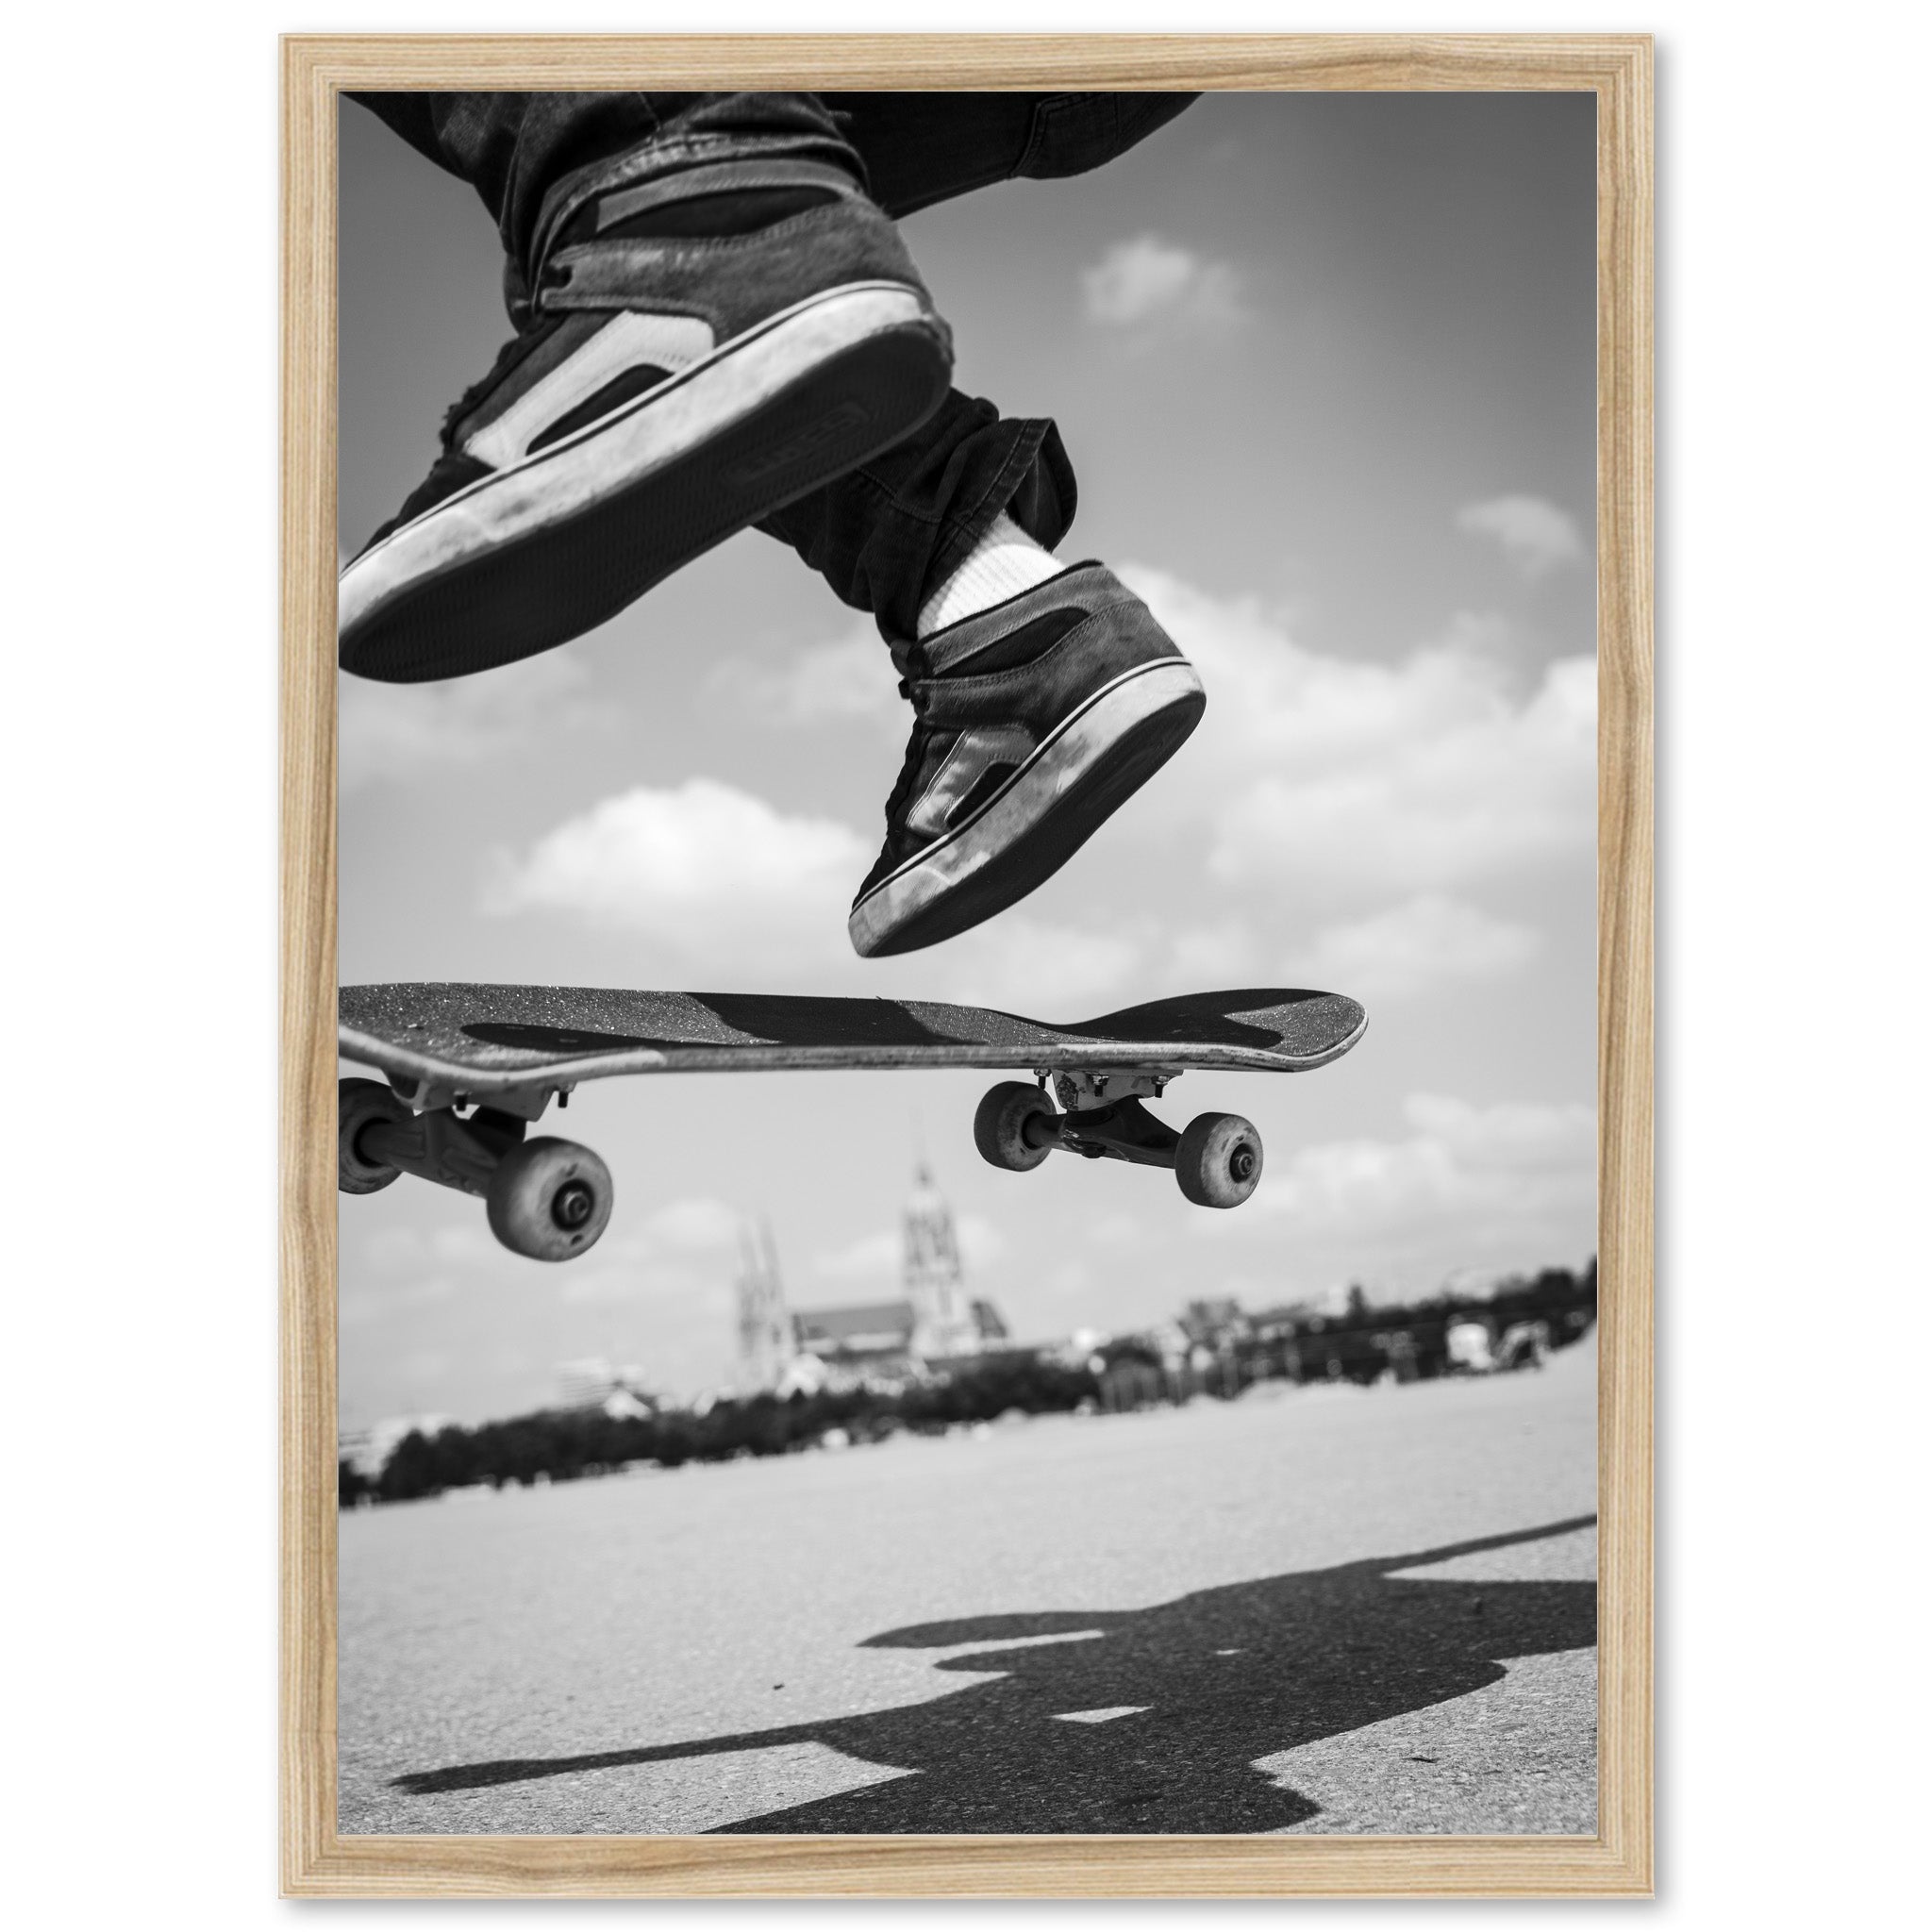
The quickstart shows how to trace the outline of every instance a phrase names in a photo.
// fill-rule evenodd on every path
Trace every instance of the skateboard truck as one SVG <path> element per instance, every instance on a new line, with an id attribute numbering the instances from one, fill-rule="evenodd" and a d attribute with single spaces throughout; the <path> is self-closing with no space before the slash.
<path id="1" fill-rule="evenodd" d="M 484 1199 L 491 1230 L 505 1246 L 532 1259 L 565 1260 L 583 1253 L 598 1240 L 609 1219 L 614 1191 L 608 1167 L 592 1150 L 555 1137 L 526 1138 L 529 1108 L 513 1093 L 510 1107 L 476 1106 L 466 1115 L 458 1111 L 458 1095 L 418 1112 L 391 1086 L 372 1080 L 345 1079 L 339 1083 L 339 1186 L 346 1193 L 368 1193 L 389 1186 L 404 1173 Z"/>
<path id="2" fill-rule="evenodd" d="M 1263 1158 L 1260 1135 L 1243 1116 L 1220 1113 L 1200 1114 L 1179 1133 L 1146 1109 L 1143 1097 L 1158 1097 L 1176 1074 L 1164 1070 L 1128 1068 L 1061 1071 L 1053 1079 L 1063 1110 L 1058 1111 L 1042 1087 L 1005 1081 L 987 1092 L 974 1116 L 974 1141 L 982 1157 L 994 1166 L 1020 1173 L 1039 1166 L 1053 1150 L 1172 1169 L 1184 1196 L 1201 1207 L 1232 1208 L 1246 1200 L 1259 1182 Z"/>
<path id="3" fill-rule="evenodd" d="M 460 1109 L 471 1106 L 471 1096 L 460 1084 L 425 1077 L 410 1077 L 391 1074 L 390 1085 L 409 1109 L 418 1113 L 453 1108 Z M 490 1112 L 528 1122 L 540 1119 L 554 1095 L 560 1109 L 567 1108 L 575 1082 L 535 1084 L 508 1090 L 495 1094 Z"/>

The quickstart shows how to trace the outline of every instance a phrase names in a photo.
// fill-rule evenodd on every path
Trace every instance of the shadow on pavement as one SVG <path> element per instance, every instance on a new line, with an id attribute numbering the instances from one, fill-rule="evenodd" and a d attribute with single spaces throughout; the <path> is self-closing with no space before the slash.
<path id="1" fill-rule="evenodd" d="M 1551 1538 L 1594 1524 L 1593 1514 L 1430 1550 L 1210 1589 L 1141 1610 L 989 1615 L 892 1630 L 866 1640 L 867 1647 L 1015 1646 L 944 1659 L 940 1670 L 1006 1674 L 930 1701 L 866 1715 L 670 1744 L 562 1757 L 499 1760 L 406 1774 L 394 1787 L 421 1795 L 802 1742 L 818 1742 L 864 1762 L 918 1773 L 723 1827 L 733 1833 L 1255 1833 L 1300 1823 L 1321 1807 L 1252 1767 L 1255 1759 L 1470 1693 L 1503 1678 L 1502 1659 L 1590 1647 L 1596 1640 L 1596 1584 L 1580 1581 L 1462 1582 L 1398 1579 L 1390 1573 Z M 1095 1722 L 1068 1721 L 1067 1714 L 1124 1708 L 1134 1713 Z"/>

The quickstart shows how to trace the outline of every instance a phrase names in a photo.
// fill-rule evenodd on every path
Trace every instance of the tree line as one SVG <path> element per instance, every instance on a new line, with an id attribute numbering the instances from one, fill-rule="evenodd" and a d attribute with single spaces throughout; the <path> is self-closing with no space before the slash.
<path id="1" fill-rule="evenodd" d="M 1128 1336 L 1105 1343 L 1087 1362 L 1075 1364 L 1019 1349 L 982 1356 L 900 1389 L 855 1389 L 728 1398 L 706 1407 L 614 1418 L 597 1408 L 544 1410 L 473 1427 L 452 1424 L 428 1435 L 413 1430 L 398 1442 L 374 1479 L 341 1461 L 338 1497 L 343 1505 L 412 1500 L 458 1488 L 573 1480 L 644 1461 L 672 1469 L 687 1463 L 779 1455 L 817 1445 L 837 1429 L 853 1444 L 878 1441 L 904 1430 L 931 1434 L 1019 1411 L 1032 1416 L 1107 1407 L 1109 1373 L 1140 1359 L 1159 1360 L 1144 1339 Z M 1595 1264 L 1578 1273 L 1556 1268 L 1507 1283 L 1489 1298 L 1443 1294 L 1409 1305 L 1371 1307 L 1357 1291 L 1342 1316 L 1296 1319 L 1284 1336 L 1265 1324 L 1223 1344 L 1234 1370 L 1184 1391 L 1229 1394 L 1258 1379 L 1371 1378 L 1390 1362 L 1391 1339 L 1405 1336 L 1424 1374 L 1441 1372 L 1430 1341 L 1461 1315 L 1475 1314 L 1498 1325 L 1534 1319 L 1548 1324 L 1552 1346 L 1562 1346 L 1586 1331 L 1595 1313 Z"/>
<path id="2" fill-rule="evenodd" d="M 571 1480 L 645 1460 L 671 1469 L 691 1461 L 724 1461 L 742 1455 L 774 1456 L 817 1444 L 835 1428 L 854 1443 L 877 1441 L 904 1429 L 936 1434 L 955 1425 L 991 1420 L 1013 1408 L 1032 1415 L 1071 1411 L 1096 1393 L 1091 1372 L 1017 1353 L 980 1359 L 938 1378 L 893 1391 L 859 1389 L 720 1400 L 702 1412 L 675 1409 L 637 1417 L 610 1417 L 600 1409 L 547 1410 L 471 1428 L 450 1424 L 429 1437 L 414 1430 L 400 1441 L 373 1482 L 343 1462 L 338 1468 L 341 1502 L 408 1500 L 468 1485 Z"/>

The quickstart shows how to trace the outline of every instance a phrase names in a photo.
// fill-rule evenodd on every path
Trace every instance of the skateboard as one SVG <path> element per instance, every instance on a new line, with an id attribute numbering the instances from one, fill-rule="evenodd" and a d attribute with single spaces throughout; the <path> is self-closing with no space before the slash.
<path id="1" fill-rule="evenodd" d="M 557 1262 L 586 1253 L 608 1224 L 614 1194 L 610 1173 L 593 1151 L 559 1138 L 527 1136 L 554 1096 L 561 1109 L 580 1083 L 621 1075 L 690 1072 L 909 1068 L 1019 1069 L 1035 1079 L 996 1084 L 978 1104 L 974 1129 L 977 1151 L 996 1168 L 1031 1171 L 1055 1150 L 1171 1169 L 1190 1202 L 1229 1209 L 1252 1195 L 1263 1169 L 1260 1135 L 1240 1115 L 1206 1112 L 1176 1131 L 1144 1107 L 1190 1068 L 1300 1074 L 1348 1053 L 1367 1028 L 1364 1008 L 1340 993 L 1257 988 L 1178 996 L 1062 1025 L 982 1008 L 883 999 L 652 991 L 440 983 L 355 986 L 341 990 L 339 1041 L 342 1059 L 382 1072 L 388 1082 L 352 1078 L 340 1083 L 339 1184 L 344 1193 L 371 1193 L 408 1174 L 482 1197 L 494 1236 L 516 1254 Z"/>

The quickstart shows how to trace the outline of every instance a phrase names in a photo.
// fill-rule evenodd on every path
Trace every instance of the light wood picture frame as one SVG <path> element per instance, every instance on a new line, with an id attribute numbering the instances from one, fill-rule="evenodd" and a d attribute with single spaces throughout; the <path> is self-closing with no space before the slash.
<path id="1" fill-rule="evenodd" d="M 303 1896 L 945 1896 L 1645 1895 L 1653 1872 L 1653 48 L 1648 36 L 291 37 L 282 42 L 281 1867 L 284 1892 Z M 1595 1837 L 343 1837 L 336 1829 L 336 107 L 345 90 L 709 88 L 1587 91 L 1596 97 L 1597 352 L 1600 1795 Z"/>

